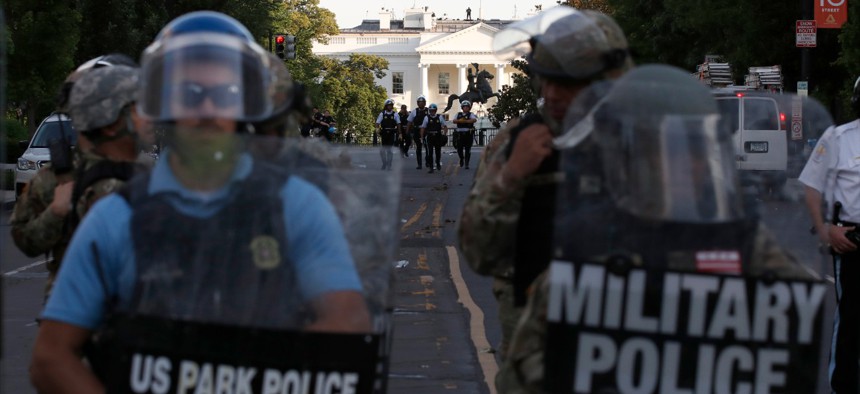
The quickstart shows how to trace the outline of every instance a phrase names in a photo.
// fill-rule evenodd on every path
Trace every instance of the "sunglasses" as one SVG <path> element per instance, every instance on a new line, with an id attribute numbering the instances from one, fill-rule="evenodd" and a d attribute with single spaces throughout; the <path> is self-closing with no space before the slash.
<path id="1" fill-rule="evenodd" d="M 242 98 L 241 90 L 239 86 L 235 84 L 226 84 L 210 86 L 204 86 L 200 84 L 192 82 L 181 82 L 177 90 L 181 96 L 181 103 L 187 108 L 195 108 L 201 105 L 206 98 L 210 98 L 215 107 L 220 108 L 227 108 L 235 106 L 239 104 Z"/>

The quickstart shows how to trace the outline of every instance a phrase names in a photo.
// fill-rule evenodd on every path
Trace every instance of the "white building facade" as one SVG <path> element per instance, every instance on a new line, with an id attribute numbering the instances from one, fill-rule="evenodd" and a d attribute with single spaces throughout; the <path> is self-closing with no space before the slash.
<path id="1" fill-rule="evenodd" d="M 396 110 L 404 103 L 411 109 L 415 107 L 417 96 L 424 95 L 429 103 L 436 103 L 443 111 L 451 94 L 459 95 L 467 91 L 469 67 L 473 73 L 484 69 L 495 77 L 489 82 L 493 92 L 500 92 L 503 86 L 512 84 L 511 73 L 518 71 L 505 61 L 501 61 L 494 56 L 492 49 L 492 40 L 495 33 L 513 21 L 507 20 L 443 20 L 434 18 L 434 14 L 426 9 L 411 9 L 405 11 L 403 20 L 394 20 L 390 11 L 381 11 L 379 20 L 364 20 L 360 26 L 340 30 L 340 34 L 330 37 L 328 44 L 314 43 L 313 54 L 332 57 L 346 61 L 351 53 L 361 53 L 379 56 L 390 61 L 386 76 L 376 81 L 378 85 L 384 87 L 396 104 Z M 474 105 L 472 111 L 480 114 L 494 104 L 498 98 L 490 98 L 485 105 Z M 459 112 L 458 104 L 456 100 L 448 114 Z M 474 69 L 473 63 L 478 63 L 479 70 Z"/>

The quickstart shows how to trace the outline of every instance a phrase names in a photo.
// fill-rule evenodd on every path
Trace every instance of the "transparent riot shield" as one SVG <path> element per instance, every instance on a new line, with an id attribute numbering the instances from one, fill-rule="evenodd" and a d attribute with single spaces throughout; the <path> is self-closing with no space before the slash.
<path id="1" fill-rule="evenodd" d="M 812 99 L 752 92 L 723 95 L 690 78 L 684 71 L 669 66 L 647 65 L 631 70 L 598 99 L 578 100 L 570 110 L 565 129 L 581 134 L 561 152 L 561 166 L 566 176 L 558 194 L 554 243 L 554 259 L 537 289 L 544 289 L 530 301 L 529 319 L 546 315 L 543 391 L 555 393 L 730 393 L 813 393 L 829 391 L 827 371 L 833 320 L 834 287 L 827 257 L 820 254 L 816 239 L 809 234 L 810 216 L 803 198 L 804 191 L 790 162 L 805 162 L 809 149 L 791 149 L 792 142 L 820 135 L 832 122 L 826 110 Z M 787 120 L 800 118 L 800 131 Z M 749 96 L 761 101 L 744 102 Z M 720 101 L 731 96 L 734 103 Z"/>
<path id="2" fill-rule="evenodd" d="M 7 132 L 5 129 L 6 89 L 6 45 L 8 38 L 5 22 L 5 17 L 2 9 L 0 9 L 0 107 L 4 112 L 3 118 L 0 122 L 0 162 L 7 163 L 7 148 L 6 150 Z M 0 316 L 5 316 L 3 313 L 4 296 L 3 281 L 0 281 Z M 0 324 L 0 359 L 3 359 L 3 348 L 2 344 L 4 339 L 2 324 Z M 6 250 L 12 245 L 6 245 L 0 239 L 0 249 Z M 8 187 L 5 182 L 9 179 L 5 171 L 1 174 L 5 177 L 3 184 Z"/>
<path id="3" fill-rule="evenodd" d="M 396 220 L 401 172 L 378 170 L 376 152 L 340 147 L 311 140 L 251 136 L 180 135 L 181 131 L 166 131 L 169 142 L 152 173 L 135 180 L 122 196 L 132 209 L 128 227 L 133 245 L 127 250 L 136 267 L 122 283 L 130 288 L 120 290 L 112 300 L 93 363 L 108 387 L 117 392 L 235 392 L 258 393 L 329 392 L 384 393 L 389 354 L 391 269 L 397 246 Z M 107 256 L 98 262 L 107 283 L 113 283 L 113 257 Z"/>

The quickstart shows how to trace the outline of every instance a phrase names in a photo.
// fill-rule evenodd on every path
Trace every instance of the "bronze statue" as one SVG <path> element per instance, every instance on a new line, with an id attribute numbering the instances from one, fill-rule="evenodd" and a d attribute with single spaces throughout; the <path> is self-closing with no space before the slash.
<path id="1" fill-rule="evenodd" d="M 471 63 L 475 70 L 474 75 L 471 67 L 469 68 L 467 76 L 468 84 L 467 91 L 460 95 L 452 94 L 449 96 L 447 106 L 443 112 L 447 112 L 452 106 L 454 100 L 467 100 L 473 103 L 478 103 L 485 104 L 490 97 L 499 97 L 498 93 L 492 91 L 489 81 L 494 79 L 494 75 L 485 70 L 478 71 L 480 66 L 476 63 Z"/>

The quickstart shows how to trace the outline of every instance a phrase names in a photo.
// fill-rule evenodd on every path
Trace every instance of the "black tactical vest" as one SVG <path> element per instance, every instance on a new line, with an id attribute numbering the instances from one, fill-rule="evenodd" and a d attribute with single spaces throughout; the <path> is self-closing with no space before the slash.
<path id="1" fill-rule="evenodd" d="M 439 133 L 442 129 L 441 117 L 438 114 L 434 116 L 428 115 L 427 118 L 427 125 L 425 131 L 428 133 Z"/>
<path id="2" fill-rule="evenodd" d="M 168 201 L 181 197 L 171 193 L 147 194 L 149 176 L 134 181 L 121 192 L 132 208 L 131 226 L 137 273 L 135 287 L 129 312 L 166 318 L 233 325 L 244 324 L 262 328 L 298 328 L 306 323 L 303 303 L 299 293 L 292 262 L 287 261 L 288 249 L 282 201 L 280 193 L 289 176 L 285 171 L 256 161 L 249 177 L 233 187 L 228 204 L 212 217 L 199 218 L 186 215 L 172 206 Z"/>
<path id="3" fill-rule="evenodd" d="M 395 112 L 390 113 L 386 113 L 384 110 L 382 113 L 382 119 L 380 123 L 381 130 L 386 130 L 390 131 L 396 129 L 397 125 L 395 118 L 395 116 L 399 116 Z"/>
<path id="4" fill-rule="evenodd" d="M 413 110 L 415 111 L 415 115 L 412 122 L 415 129 L 418 130 L 423 123 L 425 117 L 428 116 L 428 109 L 427 107 L 421 108 L 417 108 L 417 107 Z"/>
<path id="5" fill-rule="evenodd" d="M 471 112 L 468 114 L 461 112 L 460 112 L 456 115 L 456 119 L 469 119 L 470 117 Z M 457 124 L 457 128 L 458 130 L 463 129 L 470 129 L 474 128 L 474 124 L 467 124 L 463 125 L 461 124 Z M 517 133 L 521 130 L 519 127 Z M 512 134 L 512 141 L 514 137 Z"/>

